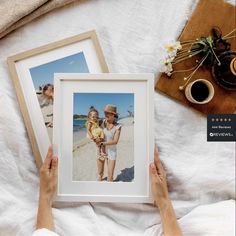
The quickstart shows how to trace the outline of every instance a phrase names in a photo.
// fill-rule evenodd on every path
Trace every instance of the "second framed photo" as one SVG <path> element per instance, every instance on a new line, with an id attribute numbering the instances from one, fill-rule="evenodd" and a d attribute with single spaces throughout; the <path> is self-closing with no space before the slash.
<path id="1" fill-rule="evenodd" d="M 57 201 L 85 201 L 118 202 L 150 202 L 149 173 L 149 164 L 153 157 L 154 144 L 153 127 L 153 101 L 154 79 L 152 74 L 71 74 L 55 74 L 54 82 L 55 86 L 54 123 L 54 134 L 53 138 L 54 150 L 57 154 L 59 158 L 59 168 Z"/>
<path id="2" fill-rule="evenodd" d="M 8 63 L 11 75 L 15 88 L 17 96 L 32 147 L 33 153 L 35 157 L 37 166 L 40 167 L 43 159 L 47 153 L 47 149 L 53 138 L 53 115 L 54 93 L 54 85 L 53 83 L 54 73 L 106 73 L 108 70 L 103 54 L 96 35 L 95 31 L 91 31 L 75 36 L 34 49 L 16 55 L 8 58 Z"/>

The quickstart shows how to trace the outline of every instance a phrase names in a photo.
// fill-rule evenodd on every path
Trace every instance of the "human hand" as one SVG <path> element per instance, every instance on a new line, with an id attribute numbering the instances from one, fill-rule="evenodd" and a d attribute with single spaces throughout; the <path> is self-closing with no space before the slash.
<path id="1" fill-rule="evenodd" d="M 151 163 L 150 166 L 151 186 L 153 196 L 155 203 L 159 208 L 163 206 L 163 204 L 164 204 L 169 201 L 169 195 L 167 186 L 166 173 L 164 169 L 160 160 L 158 151 L 157 147 L 155 147 L 154 154 L 154 163 Z"/>
<path id="2" fill-rule="evenodd" d="M 100 145 L 100 144 L 102 140 L 102 139 L 98 137 L 98 138 L 95 139 L 96 144 L 99 145 Z"/>
<path id="3" fill-rule="evenodd" d="M 99 138 L 93 138 L 93 140 L 96 144 L 101 140 Z"/>
<path id="4" fill-rule="evenodd" d="M 42 165 L 40 169 L 40 198 L 46 199 L 51 205 L 53 197 L 57 189 L 57 184 L 58 180 L 57 175 L 58 177 L 58 158 L 54 156 L 53 155 L 53 151 L 52 146 L 49 146 L 47 154 L 43 164 Z"/>

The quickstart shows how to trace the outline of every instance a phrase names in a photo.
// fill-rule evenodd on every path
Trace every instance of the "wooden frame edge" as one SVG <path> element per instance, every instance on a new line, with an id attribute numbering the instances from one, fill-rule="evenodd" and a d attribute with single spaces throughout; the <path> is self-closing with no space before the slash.
<path id="1" fill-rule="evenodd" d="M 20 110 L 22 114 L 24 122 L 30 142 L 32 149 L 33 154 L 36 162 L 36 165 L 38 169 L 40 168 L 42 164 L 42 160 L 36 139 L 33 129 L 31 121 L 29 114 L 24 97 L 23 91 L 22 91 L 21 87 L 17 73 L 15 65 L 15 61 L 12 60 L 12 58 L 8 58 L 7 61 L 9 68 L 10 72 L 10 76 L 12 80 L 15 90 L 17 97 L 18 103 L 20 107 Z"/>
<path id="2" fill-rule="evenodd" d="M 23 92 L 21 87 L 19 77 L 16 68 L 15 63 L 21 60 L 28 58 L 32 56 L 41 54 L 68 45 L 88 39 L 91 39 L 93 43 L 103 73 L 107 73 L 109 72 L 107 64 L 95 30 L 90 31 L 73 36 L 51 43 L 23 52 L 14 55 L 7 58 L 7 62 L 10 74 L 11 79 L 13 83 L 17 97 L 18 103 L 20 107 L 20 111 L 21 111 L 24 122 L 30 142 L 37 167 L 39 170 L 42 164 L 42 159 L 37 142 L 30 117 L 25 100 Z"/>

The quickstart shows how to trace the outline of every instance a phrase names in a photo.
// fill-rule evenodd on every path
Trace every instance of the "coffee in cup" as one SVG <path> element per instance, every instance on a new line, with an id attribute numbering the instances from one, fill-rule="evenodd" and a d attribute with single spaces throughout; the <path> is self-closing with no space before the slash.
<path id="1" fill-rule="evenodd" d="M 214 95 L 214 88 L 212 84 L 207 80 L 203 79 L 198 79 L 188 84 L 185 89 L 185 95 L 188 100 L 193 103 L 198 104 L 203 104 L 207 103 L 212 100 L 212 99 Z"/>

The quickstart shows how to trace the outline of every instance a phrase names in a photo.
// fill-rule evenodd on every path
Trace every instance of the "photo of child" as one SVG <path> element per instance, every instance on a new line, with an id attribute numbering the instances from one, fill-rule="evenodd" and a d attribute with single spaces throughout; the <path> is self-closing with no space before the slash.
<path id="1" fill-rule="evenodd" d="M 47 84 L 40 87 L 38 92 L 36 92 L 40 107 L 44 117 L 45 126 L 48 128 L 52 128 L 53 126 L 53 117 L 52 108 L 54 96 L 54 85 L 52 84 Z"/>
<path id="2" fill-rule="evenodd" d="M 92 106 L 88 114 L 88 120 L 86 124 L 87 130 L 87 134 L 90 139 L 96 142 L 103 142 L 105 137 L 105 135 L 102 128 L 99 125 L 99 114 L 97 110 Z M 107 157 L 104 145 L 97 145 L 98 149 L 98 158 L 101 160 L 105 160 L 106 156 Z"/>
<path id="3" fill-rule="evenodd" d="M 42 113 L 45 125 L 47 129 L 50 140 L 52 141 L 53 129 L 53 109 L 54 87 L 53 83 L 54 77 L 54 73 L 89 73 L 87 65 L 83 52 L 82 52 L 72 55 L 53 61 L 31 68 L 30 67 L 30 72 L 34 86 L 35 90 Z"/>
<path id="4" fill-rule="evenodd" d="M 74 93 L 74 104 L 73 127 L 73 181 L 98 181 L 121 182 L 130 182 L 134 181 L 134 109 L 134 94 L 130 93 Z"/>

